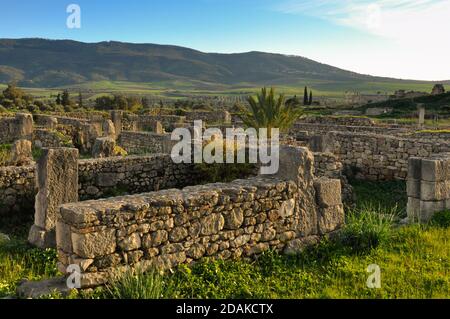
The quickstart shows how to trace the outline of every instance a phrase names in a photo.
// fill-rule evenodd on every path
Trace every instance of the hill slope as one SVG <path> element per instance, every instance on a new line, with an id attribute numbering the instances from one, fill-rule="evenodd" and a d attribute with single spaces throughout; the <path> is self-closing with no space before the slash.
<path id="1" fill-rule="evenodd" d="M 319 82 L 354 83 L 358 81 L 373 82 L 389 82 L 393 79 L 373 77 L 350 72 L 301 57 L 257 52 L 229 54 L 205 53 L 183 47 L 149 44 L 135 44 L 115 42 L 85 43 L 67 40 L 23 39 L 0 39 L 0 83 L 15 80 L 21 85 L 29 87 L 54 87 L 77 84 L 92 81 L 114 81 L 147 82 L 177 81 L 197 84 L 202 83 L 225 85 L 245 84 L 250 85 L 279 85 L 303 82 Z"/>

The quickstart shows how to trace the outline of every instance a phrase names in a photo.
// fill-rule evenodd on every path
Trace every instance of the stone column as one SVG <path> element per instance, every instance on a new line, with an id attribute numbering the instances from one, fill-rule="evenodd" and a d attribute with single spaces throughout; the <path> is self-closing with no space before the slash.
<path id="1" fill-rule="evenodd" d="M 123 111 L 116 110 L 112 110 L 114 111 L 111 111 L 111 119 L 114 124 L 116 137 L 118 137 L 120 134 L 122 130 L 122 123 L 123 115 Z"/>
<path id="2" fill-rule="evenodd" d="M 78 150 L 71 148 L 54 148 L 52 149 L 44 149 L 42 155 L 37 164 L 37 182 L 38 191 L 35 202 L 35 217 L 34 224 L 30 230 L 28 239 L 30 243 L 41 248 L 56 247 L 55 229 L 59 204 L 78 202 Z"/>
<path id="3" fill-rule="evenodd" d="M 408 198 L 407 211 L 409 222 L 428 222 L 432 217 L 434 213 L 450 209 L 450 153 L 443 153 L 427 158 L 410 158 L 409 163 L 407 183 L 407 194 Z"/>
<path id="4" fill-rule="evenodd" d="M 32 138 L 34 128 L 32 115 L 27 113 L 17 113 L 15 117 L 17 125 L 16 138 L 19 139 L 26 139 L 31 140 Z"/>
<path id="5" fill-rule="evenodd" d="M 419 114 L 418 125 L 419 128 L 423 128 L 425 123 L 425 107 L 423 107 L 423 104 L 419 104 L 418 107 Z"/>

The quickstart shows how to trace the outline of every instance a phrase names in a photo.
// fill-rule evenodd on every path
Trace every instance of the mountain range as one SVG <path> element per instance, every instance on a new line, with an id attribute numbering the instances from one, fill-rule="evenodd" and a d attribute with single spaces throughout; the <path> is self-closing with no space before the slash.
<path id="1" fill-rule="evenodd" d="M 217 85 L 247 85 L 251 86 L 272 85 L 289 85 L 298 83 L 319 82 L 354 83 L 359 81 L 370 82 L 391 82 L 395 79 L 369 76 L 348 71 L 314 61 L 303 57 L 259 52 L 253 52 L 230 54 L 206 53 L 178 46 L 150 44 L 137 44 L 118 42 L 85 43 L 69 40 L 36 39 L 0 39 L 0 84 L 14 80 L 23 86 L 48 88 L 79 84 L 94 81 L 164 82 L 177 81 L 198 85 L 202 84 Z M 409 81 L 414 84 L 419 81 Z"/>

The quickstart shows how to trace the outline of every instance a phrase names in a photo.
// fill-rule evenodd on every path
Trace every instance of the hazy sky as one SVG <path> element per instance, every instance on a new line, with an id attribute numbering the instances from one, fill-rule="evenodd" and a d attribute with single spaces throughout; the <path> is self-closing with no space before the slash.
<path id="1" fill-rule="evenodd" d="M 57 39 L 71 39 L 89 42 L 112 40 L 131 42 L 171 44 L 185 46 L 207 52 L 242 52 L 254 50 L 304 56 L 318 61 L 361 73 L 409 79 L 438 80 L 450 79 L 450 0 L 219 0 L 72 0 L 68 1 L 62 0 L 0 0 L 1 15 L 0 22 L 0 38 L 39 37 Z M 66 20 L 69 15 L 66 11 L 69 4 L 78 4 L 81 9 L 81 29 L 67 29 Z"/>

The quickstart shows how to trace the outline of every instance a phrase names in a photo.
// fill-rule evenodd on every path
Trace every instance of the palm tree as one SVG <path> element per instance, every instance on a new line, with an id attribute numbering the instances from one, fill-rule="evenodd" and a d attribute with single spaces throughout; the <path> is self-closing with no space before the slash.
<path id="1" fill-rule="evenodd" d="M 288 130 L 303 113 L 302 109 L 285 104 L 285 98 L 282 94 L 277 98 L 275 98 L 275 92 L 272 87 L 268 92 L 266 88 L 262 88 L 260 93 L 256 97 L 252 96 L 248 97 L 247 101 L 248 101 L 250 108 L 248 109 L 239 106 L 241 111 L 239 116 L 246 126 L 257 129 L 262 128 L 268 128 L 268 137 L 271 137 L 271 132 L 272 128 L 278 128 L 281 132 Z"/>

